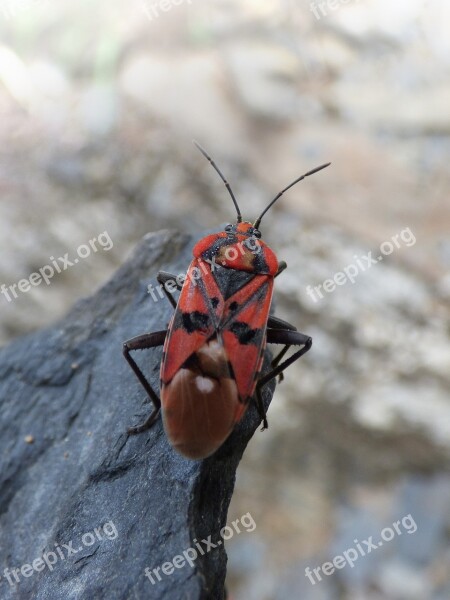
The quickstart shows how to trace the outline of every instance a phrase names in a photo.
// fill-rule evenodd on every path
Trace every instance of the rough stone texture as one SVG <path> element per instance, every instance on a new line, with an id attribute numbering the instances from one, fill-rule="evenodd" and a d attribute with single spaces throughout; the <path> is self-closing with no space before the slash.
<path id="1" fill-rule="evenodd" d="M 1 461 L 0 516 L 0 598 L 5 599 L 145 599 L 223 599 L 227 556 L 223 546 L 204 555 L 193 568 L 185 565 L 153 586 L 144 575 L 144 567 L 156 568 L 193 545 L 193 538 L 219 540 L 219 530 L 225 524 L 239 460 L 259 421 L 253 407 L 223 447 L 212 457 L 203 461 L 190 461 L 176 454 L 169 446 L 160 419 L 150 432 L 129 438 L 125 433 L 126 427 L 141 421 L 150 411 L 143 390 L 122 357 L 122 341 L 140 333 L 163 328 L 169 319 L 171 308 L 165 300 L 153 303 L 146 289 L 160 268 L 182 273 L 189 263 L 192 240 L 171 231 L 147 235 L 127 262 L 96 294 L 77 303 L 65 318 L 52 327 L 20 339 L 0 352 L 0 449 Z M 12 588 L 6 579 L 4 569 L 18 568 L 53 550 L 58 543 L 66 558 L 58 560 L 52 570 L 47 568 L 24 577 Z M 144 369 L 157 387 L 161 349 L 137 356 Z M 118 534 L 82 546 L 83 536 L 111 520 Z M 62 545 L 71 542 L 78 552 L 71 557 Z"/>

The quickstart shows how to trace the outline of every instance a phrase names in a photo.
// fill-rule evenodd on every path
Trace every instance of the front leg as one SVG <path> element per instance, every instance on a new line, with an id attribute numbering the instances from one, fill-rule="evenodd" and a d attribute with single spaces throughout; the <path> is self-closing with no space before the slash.
<path id="1" fill-rule="evenodd" d="M 287 267 L 287 263 L 284 261 L 280 261 L 278 265 L 278 269 L 277 272 L 274 277 L 276 277 L 282 273 Z"/>
<path id="2" fill-rule="evenodd" d="M 177 303 L 172 294 L 166 287 L 167 282 L 172 282 L 180 292 L 181 288 L 182 290 L 182 285 L 177 282 L 177 276 L 165 271 L 160 271 L 157 276 L 157 280 L 161 285 L 164 293 L 175 310 Z"/>

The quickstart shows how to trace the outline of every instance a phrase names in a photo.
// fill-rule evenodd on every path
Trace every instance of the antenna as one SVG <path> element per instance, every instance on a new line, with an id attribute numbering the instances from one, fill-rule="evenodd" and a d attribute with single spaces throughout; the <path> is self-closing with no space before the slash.
<path id="1" fill-rule="evenodd" d="M 254 226 L 257 230 L 263 217 L 266 213 L 273 205 L 286 191 L 299 182 L 305 178 L 316 173 L 321 170 L 329 166 L 332 163 L 326 163 L 309 171 L 294 181 L 280 192 L 277 195 L 269 204 L 254 223 Z"/>
<path id="2" fill-rule="evenodd" d="M 242 222 L 242 218 L 240 210 L 235 197 L 231 189 L 231 187 L 215 163 L 207 153 L 200 145 L 196 140 L 192 140 L 194 144 L 205 157 L 211 164 L 213 168 L 214 168 L 221 178 L 229 192 L 233 202 L 236 209 L 237 217 L 237 221 L 238 223 Z"/>

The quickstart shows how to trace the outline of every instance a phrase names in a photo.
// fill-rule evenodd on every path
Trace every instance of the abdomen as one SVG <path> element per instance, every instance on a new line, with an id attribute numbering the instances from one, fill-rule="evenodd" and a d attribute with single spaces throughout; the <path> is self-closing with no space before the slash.
<path id="1" fill-rule="evenodd" d="M 194 353 L 178 371 L 167 385 L 162 384 L 161 393 L 164 426 L 169 440 L 178 452 L 192 459 L 204 458 L 212 454 L 225 440 L 231 432 L 235 424 L 241 418 L 246 406 L 239 401 L 236 382 L 230 371 L 228 358 L 219 338 L 212 338 Z"/>

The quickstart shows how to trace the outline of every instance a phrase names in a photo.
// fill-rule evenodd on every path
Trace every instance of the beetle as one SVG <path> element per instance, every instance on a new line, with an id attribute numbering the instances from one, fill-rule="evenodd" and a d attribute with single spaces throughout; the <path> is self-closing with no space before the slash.
<path id="1" fill-rule="evenodd" d="M 215 163 L 202 147 L 193 142 L 220 176 L 232 199 L 237 215 L 236 224 L 227 224 L 223 231 L 205 237 L 196 243 L 193 249 L 193 258 L 183 285 L 175 275 L 162 271 L 156 276 L 175 311 L 166 330 L 143 334 L 124 342 L 123 354 L 155 407 L 143 425 L 127 429 L 130 434 L 140 433 L 151 427 L 161 411 L 165 430 L 173 448 L 189 459 L 207 458 L 220 447 L 243 416 L 251 400 L 255 401 L 264 430 L 268 425 L 260 389 L 277 375 L 281 380 L 283 371 L 311 348 L 312 339 L 287 322 L 269 314 L 271 304 L 274 280 L 287 266 L 261 238 L 259 227 L 263 216 L 286 191 L 305 178 L 327 167 L 330 163 L 323 164 L 299 177 L 275 196 L 254 223 L 243 221 L 239 207 L 230 185 Z M 131 355 L 131 351 L 163 346 L 160 374 L 160 398 L 156 393 Z M 271 364 L 271 371 L 262 375 L 261 370 L 267 343 L 285 345 Z M 167 287 L 168 282 L 181 292 L 177 303 Z M 300 347 L 290 357 L 281 362 L 291 345 Z"/>

